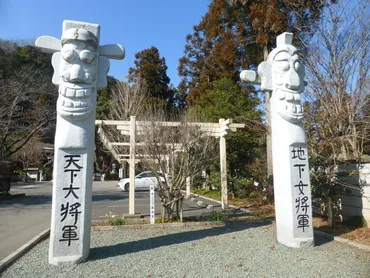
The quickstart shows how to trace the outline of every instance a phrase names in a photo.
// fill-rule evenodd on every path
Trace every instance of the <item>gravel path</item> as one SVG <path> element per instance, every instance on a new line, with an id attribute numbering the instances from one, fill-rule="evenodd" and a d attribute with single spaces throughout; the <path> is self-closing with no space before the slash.
<path id="1" fill-rule="evenodd" d="M 294 249 L 285 247 L 277 243 L 275 237 L 275 226 L 270 224 L 262 224 L 258 226 L 239 222 L 225 227 L 213 227 L 207 226 L 185 227 L 147 228 L 128 228 L 92 232 L 92 246 L 89 260 L 77 266 L 57 267 L 48 264 L 48 240 L 39 244 L 4 272 L 0 277 L 68 277 L 72 278 L 83 277 L 176 277 L 180 278 L 201 277 L 336 277 L 370 277 L 370 252 L 362 250 L 337 242 L 328 242 L 321 238 L 316 238 L 316 247 L 307 249 Z"/>

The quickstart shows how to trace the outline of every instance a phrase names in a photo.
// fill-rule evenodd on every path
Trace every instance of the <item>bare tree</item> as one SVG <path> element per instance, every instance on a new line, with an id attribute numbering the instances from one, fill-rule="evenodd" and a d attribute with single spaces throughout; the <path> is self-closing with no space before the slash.
<path id="1" fill-rule="evenodd" d="M 110 103 L 110 111 L 108 118 L 112 120 L 117 120 L 126 121 L 130 119 L 130 116 L 135 116 L 139 119 L 143 119 L 144 115 L 148 109 L 149 100 L 146 85 L 140 80 L 132 86 L 127 83 L 118 81 L 112 88 L 112 99 Z M 128 142 L 128 136 L 122 135 L 115 126 L 101 126 L 104 133 L 109 137 L 112 142 Z M 96 169 L 99 169 L 99 161 L 107 154 L 112 152 L 106 145 L 105 148 L 98 148 L 99 142 L 97 142 L 97 149 L 95 153 L 95 163 Z M 128 147 L 118 146 L 113 146 L 114 150 L 118 153 L 129 153 Z M 104 142 L 100 143 L 104 146 Z"/>
<path id="2" fill-rule="evenodd" d="M 5 160 L 18 151 L 37 133 L 48 127 L 48 124 L 55 119 L 55 102 L 57 95 L 55 87 L 41 75 L 35 68 L 25 67 L 16 72 L 9 79 L 0 79 L 0 158 Z"/>
<path id="3" fill-rule="evenodd" d="M 175 219 L 178 215 L 178 208 L 179 201 L 182 197 L 180 190 L 184 188 L 188 177 L 194 177 L 200 173 L 217 153 L 214 149 L 216 145 L 214 139 L 205 135 L 197 126 L 191 125 L 185 114 L 169 116 L 163 109 L 161 104 L 158 105 L 149 99 L 145 84 L 141 81 L 132 86 L 125 83 L 119 83 L 112 91 L 113 100 L 111 104 L 111 111 L 110 118 L 114 120 L 121 120 L 128 121 L 131 116 L 136 116 L 137 121 L 144 121 L 147 123 L 137 136 L 137 155 L 140 159 L 144 169 L 153 171 L 157 175 L 158 183 L 158 191 L 164 210 L 167 214 L 169 219 Z M 114 126 L 103 126 L 102 127 L 106 136 L 110 138 L 110 141 L 123 142 L 129 142 L 129 137 L 121 134 Z M 129 146 L 113 146 L 115 152 L 120 153 L 129 153 Z M 180 126 L 163 125 L 164 121 L 174 121 L 181 122 Z"/>
<path id="4" fill-rule="evenodd" d="M 218 154 L 215 149 L 217 145 L 215 139 L 208 136 L 197 126 L 195 126 L 183 115 L 172 118 L 181 124 L 177 126 L 172 126 L 167 122 L 160 121 L 161 117 L 157 115 L 152 116 L 148 125 L 143 128 L 143 132 L 139 139 L 144 145 L 138 151 L 142 156 L 140 157 L 142 165 L 147 169 L 153 171 L 157 176 L 158 184 L 157 191 L 162 203 L 164 210 L 162 210 L 162 219 L 164 219 L 166 213 L 169 220 L 178 219 L 179 215 L 179 202 L 183 197 L 180 190 L 185 188 L 187 178 L 191 179 L 201 174 L 201 170 L 207 168 L 210 164 L 214 156 Z"/>
<path id="5" fill-rule="evenodd" d="M 120 120 L 125 121 L 130 120 L 130 116 L 136 116 L 138 120 L 144 119 L 147 112 L 149 108 L 149 99 L 146 86 L 143 81 L 139 81 L 131 86 L 127 83 L 122 82 L 118 82 L 112 89 L 112 97 L 111 108 L 109 118 L 113 120 Z M 107 135 L 111 138 L 118 141 L 122 139 L 125 139 L 115 127 L 104 127 Z"/>
<path id="6" fill-rule="evenodd" d="M 12 159 L 22 164 L 22 166 L 23 170 L 27 170 L 29 167 L 34 166 L 39 166 L 42 162 L 44 158 L 44 154 L 43 145 L 41 139 L 37 136 L 33 136 L 17 153 L 13 154 Z M 27 180 L 27 176 L 26 174 L 26 178 Z"/>
<path id="7" fill-rule="evenodd" d="M 306 59 L 307 79 L 308 83 L 307 96 L 311 104 L 308 113 L 308 120 L 311 125 L 310 139 L 314 153 L 321 153 L 323 148 L 330 146 L 331 159 L 335 162 L 339 161 L 354 160 L 358 161 L 363 153 L 363 145 L 369 138 L 369 115 L 367 108 L 369 101 L 369 86 L 370 50 L 370 41 L 369 0 L 345 1 L 343 0 L 327 9 L 320 23 L 320 29 L 309 45 L 309 54 Z"/>
<path id="8" fill-rule="evenodd" d="M 370 41 L 369 0 L 359 0 L 355 1 L 341 0 L 325 9 L 318 31 L 308 45 L 309 55 L 305 58 L 308 84 L 306 96 L 309 101 L 306 105 L 306 122 L 308 130 L 308 137 L 312 155 L 324 161 L 329 187 L 339 186 L 340 181 L 335 178 L 338 165 L 348 161 L 360 161 L 364 148 L 364 144 L 369 142 L 370 112 L 368 108 L 370 99 L 369 93 Z M 326 187 L 325 196 L 330 215 L 332 215 L 332 200 L 335 196 L 335 190 Z"/>
<path id="9" fill-rule="evenodd" d="M 127 83 L 122 82 L 118 82 L 112 90 L 112 102 L 110 118 L 116 120 L 129 120 L 131 116 L 135 116 L 139 119 L 145 114 L 148 107 L 148 102 L 149 98 L 148 96 L 147 89 L 143 81 L 139 81 L 132 86 Z"/>

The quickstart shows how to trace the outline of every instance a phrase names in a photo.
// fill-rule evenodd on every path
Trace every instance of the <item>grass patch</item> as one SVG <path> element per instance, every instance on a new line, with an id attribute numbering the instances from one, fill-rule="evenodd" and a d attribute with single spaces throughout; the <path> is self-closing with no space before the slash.
<path id="1" fill-rule="evenodd" d="M 124 225 L 125 224 L 125 220 L 123 216 L 117 215 L 115 215 L 111 212 L 109 212 L 109 213 L 105 215 L 108 217 L 108 221 L 107 221 L 109 225 L 114 226 Z"/>
<path id="2" fill-rule="evenodd" d="M 201 189 L 200 189 L 193 191 L 193 194 L 201 195 L 215 200 L 221 200 L 221 192 L 217 190 L 208 190 L 203 188 Z"/>
<path id="3" fill-rule="evenodd" d="M 227 213 L 222 210 L 214 210 L 204 215 L 205 219 L 209 221 L 225 221 L 228 217 Z"/>

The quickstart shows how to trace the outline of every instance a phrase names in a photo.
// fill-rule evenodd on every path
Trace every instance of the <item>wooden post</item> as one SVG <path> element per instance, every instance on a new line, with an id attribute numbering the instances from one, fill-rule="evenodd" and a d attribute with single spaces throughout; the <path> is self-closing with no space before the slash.
<path id="1" fill-rule="evenodd" d="M 135 214 L 135 151 L 136 131 L 136 117 L 131 115 L 130 120 L 130 165 L 129 174 L 130 178 L 129 189 L 129 214 Z"/>
<path id="2" fill-rule="evenodd" d="M 150 188 L 150 224 L 155 224 L 155 198 L 154 185 L 151 185 Z"/>

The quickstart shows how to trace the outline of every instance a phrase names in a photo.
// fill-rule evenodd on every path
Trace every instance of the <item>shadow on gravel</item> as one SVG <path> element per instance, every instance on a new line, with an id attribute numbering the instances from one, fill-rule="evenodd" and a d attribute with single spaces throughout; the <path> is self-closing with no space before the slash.
<path id="1" fill-rule="evenodd" d="M 320 235 L 319 235 L 315 233 L 314 236 L 314 245 L 315 247 L 323 245 L 328 243 L 334 240 L 332 239 L 330 239 L 324 236 Z"/>
<path id="2" fill-rule="evenodd" d="M 152 249 L 166 246 L 199 240 L 208 237 L 215 236 L 245 230 L 252 228 L 270 225 L 273 222 L 252 223 L 249 221 L 238 221 L 234 222 L 227 222 L 225 227 L 215 227 L 207 229 L 183 232 L 139 240 L 131 242 L 120 243 L 110 246 L 97 247 L 91 249 L 88 261 L 94 261 L 108 258 Z"/>

